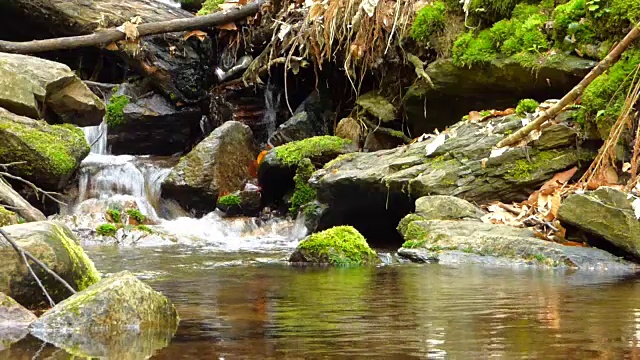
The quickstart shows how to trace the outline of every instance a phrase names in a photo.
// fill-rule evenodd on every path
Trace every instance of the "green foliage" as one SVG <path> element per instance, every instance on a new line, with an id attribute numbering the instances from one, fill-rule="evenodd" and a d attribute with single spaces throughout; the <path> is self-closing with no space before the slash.
<path id="1" fill-rule="evenodd" d="M 117 229 L 116 225 L 110 224 L 100 224 L 96 229 L 97 234 L 103 236 L 111 236 L 111 237 L 115 236 Z"/>
<path id="2" fill-rule="evenodd" d="M 147 226 L 145 225 L 138 225 L 134 228 L 136 229 L 143 232 L 150 234 L 153 233 L 153 230 Z"/>
<path id="3" fill-rule="evenodd" d="M 230 207 L 233 206 L 240 206 L 241 200 L 240 196 L 237 194 L 230 194 L 222 196 L 218 199 L 218 203 L 221 205 Z"/>
<path id="4" fill-rule="evenodd" d="M 17 223 L 18 223 L 18 216 L 13 212 L 6 209 L 2 206 L 0 204 L 0 227 L 11 225 Z"/>
<path id="5" fill-rule="evenodd" d="M 446 11 L 444 2 L 440 1 L 436 1 L 430 5 L 427 5 L 418 11 L 416 17 L 412 26 L 411 37 L 417 41 L 426 42 L 429 40 L 429 36 L 443 30 L 445 26 L 445 13 Z"/>
<path id="6" fill-rule="evenodd" d="M 328 152 L 339 152 L 347 145 L 352 143 L 351 140 L 345 139 L 335 136 L 317 136 L 298 141 L 291 142 L 281 146 L 279 146 L 274 149 L 276 157 L 283 165 L 292 166 L 296 166 L 303 158 L 312 158 L 315 156 L 319 156 Z"/>
<path id="7" fill-rule="evenodd" d="M 638 64 L 640 64 L 640 49 L 630 49 L 624 53 L 619 61 L 615 64 L 605 73 L 596 78 L 585 90 L 582 97 L 582 105 L 577 117 L 583 121 L 587 127 L 591 126 L 595 126 L 604 140 L 607 137 L 611 127 L 618 117 L 622 109 L 626 95 L 633 79 L 632 73 Z"/>
<path id="8" fill-rule="evenodd" d="M 520 116 L 525 116 L 526 113 L 534 113 L 539 104 L 536 100 L 532 99 L 523 99 L 521 100 L 520 100 L 516 108 L 516 113 Z"/>
<path id="9" fill-rule="evenodd" d="M 126 212 L 129 217 L 134 219 L 136 222 L 140 223 L 144 223 L 146 220 L 146 216 L 141 213 L 138 209 L 130 209 L 126 210 Z"/>
<path id="10" fill-rule="evenodd" d="M 203 3 L 202 7 L 197 13 L 198 16 L 207 15 L 217 12 L 219 9 L 221 4 L 223 4 L 225 0 L 207 0 Z"/>
<path id="11" fill-rule="evenodd" d="M 547 17 L 543 15 L 532 15 L 524 21 L 515 26 L 514 29 L 513 35 L 506 39 L 500 48 L 501 52 L 508 56 L 523 52 L 538 52 L 549 49 L 550 45 L 546 35 L 542 31 L 544 24 L 547 20 Z M 522 21 L 521 19 L 511 20 L 512 21 Z"/>
<path id="12" fill-rule="evenodd" d="M 421 248 L 425 246 L 426 241 L 424 240 L 406 240 L 402 245 L 403 248 L 413 249 L 414 248 Z"/>
<path id="13" fill-rule="evenodd" d="M 368 245 L 365 238 L 354 228 L 350 226 L 337 226 L 321 232 L 313 234 L 305 239 L 298 245 L 297 249 L 308 254 L 316 259 L 318 263 L 322 262 L 337 265 L 358 265 L 375 262 L 377 261 L 377 254 Z"/>
<path id="14" fill-rule="evenodd" d="M 497 57 L 497 53 L 489 30 L 484 30 L 479 33 L 477 37 L 471 32 L 464 33 L 455 41 L 452 52 L 452 61 L 457 66 L 464 66 L 471 67 L 475 65 L 479 65 L 490 62 Z"/>
<path id="15" fill-rule="evenodd" d="M 105 114 L 106 121 L 109 126 L 113 126 L 125 123 L 124 122 L 124 109 L 129 103 L 129 98 L 125 95 L 115 95 L 110 98 L 108 103 L 106 107 L 106 116 Z"/>
<path id="16" fill-rule="evenodd" d="M 121 213 L 119 210 L 115 209 L 108 209 L 106 212 L 110 217 L 114 223 L 121 223 Z"/>
<path id="17" fill-rule="evenodd" d="M 513 10 L 519 0 L 471 0 L 469 8 L 472 19 L 477 22 L 481 21 L 485 23 L 493 23 L 499 20 L 510 17 Z"/>
<path id="18" fill-rule="evenodd" d="M 294 179 L 295 186 L 293 195 L 291 199 L 291 205 L 289 209 L 291 214 L 296 214 L 302 206 L 316 199 L 316 191 L 308 184 L 308 180 L 316 169 L 307 157 L 299 162 Z"/>

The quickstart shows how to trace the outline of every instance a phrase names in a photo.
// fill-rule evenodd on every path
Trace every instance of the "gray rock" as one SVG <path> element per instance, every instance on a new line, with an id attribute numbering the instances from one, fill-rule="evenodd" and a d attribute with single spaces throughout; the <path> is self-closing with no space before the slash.
<path id="1" fill-rule="evenodd" d="M 0 160 L 2 164 L 18 163 L 11 168 L 12 174 L 24 178 L 47 190 L 58 190 L 64 187 L 81 162 L 89 152 L 89 146 L 81 129 L 70 124 L 56 125 L 50 125 L 42 121 L 37 121 L 24 117 L 16 115 L 0 107 Z"/>
<path id="2" fill-rule="evenodd" d="M 202 214 L 215 209 L 217 199 L 220 193 L 231 193 L 240 189 L 249 175 L 249 168 L 251 161 L 255 159 L 256 152 L 252 133 L 248 126 L 235 121 L 229 121 L 213 131 L 206 139 L 201 142 L 188 154 L 182 158 L 162 184 L 163 197 L 174 199 L 180 203 L 183 207 L 194 210 L 197 214 Z"/>
<path id="3" fill-rule="evenodd" d="M 607 187 L 602 187 L 594 191 L 583 194 L 573 194 L 566 198 L 560 207 L 558 215 L 560 220 L 606 240 L 614 246 L 640 258 L 640 221 L 636 219 L 631 203 L 626 193 L 616 189 Z"/>
<path id="4" fill-rule="evenodd" d="M 326 135 L 329 133 L 329 125 L 331 122 L 333 114 L 331 101 L 329 96 L 322 95 L 317 91 L 313 91 L 298 107 L 295 111 L 292 117 L 280 125 L 276 131 L 269 139 L 269 143 L 274 146 L 282 145 L 289 142 L 302 140 L 310 137 Z"/>
<path id="5" fill-rule="evenodd" d="M 0 351 L 6 348 L 11 344 L 16 342 L 23 338 L 29 333 L 28 326 L 38 318 L 33 313 L 26 309 L 4 293 L 0 292 Z"/>
<path id="6" fill-rule="evenodd" d="M 230 202 L 221 200 L 225 197 L 219 197 L 217 203 L 217 208 L 224 212 L 228 216 L 235 216 L 239 215 L 250 216 L 257 216 L 261 209 L 261 195 L 259 191 L 255 190 L 241 190 L 243 191 L 238 191 L 231 194 L 227 195 L 226 199 L 234 199 Z"/>
<path id="7" fill-rule="evenodd" d="M 78 290 L 84 289 L 99 280 L 100 276 L 93 263 L 84 252 L 73 233 L 64 224 L 53 221 L 42 221 L 8 226 L 3 228 L 18 245 L 28 251 L 64 279 L 73 287 Z M 28 308 L 42 308 L 48 306 L 47 300 L 39 287 L 34 281 L 22 260 L 7 242 L 0 241 L 0 290 Z M 34 270 L 55 302 L 59 302 L 72 294 L 67 289 L 51 276 L 38 267 L 34 265 Z"/>
<path id="8" fill-rule="evenodd" d="M 73 354 L 93 357 L 120 358 L 127 354 L 143 352 L 146 358 L 154 351 L 167 345 L 171 337 L 175 333 L 179 321 L 177 313 L 171 302 L 163 295 L 142 282 L 129 272 L 125 271 L 113 275 L 74 295 L 49 310 L 30 326 L 31 335 L 62 348 L 72 350 Z"/>
<path id="9" fill-rule="evenodd" d="M 393 105 L 387 100 L 376 92 L 369 92 L 358 97 L 356 104 L 360 106 L 370 114 L 377 120 L 384 122 L 388 122 L 396 119 L 397 115 L 397 111 Z"/>
<path id="10" fill-rule="evenodd" d="M 68 66 L 55 62 L 34 57 L 16 54 L 0 53 L 0 106 L 16 114 L 36 119 L 40 119 L 44 117 L 47 121 L 54 122 L 72 123 L 80 126 L 94 126 L 100 124 L 105 113 L 105 106 L 75 74 Z"/>
<path id="11" fill-rule="evenodd" d="M 418 262 L 465 263 L 483 263 L 493 265 L 507 265 L 511 266 L 532 265 L 543 267 L 566 268 L 594 271 L 607 271 L 625 273 L 631 273 L 638 270 L 637 265 L 627 262 L 599 249 L 565 246 L 555 243 L 538 239 L 529 229 L 516 228 L 505 225 L 487 224 L 475 221 L 435 220 L 424 220 L 414 219 L 403 228 L 399 228 L 405 240 L 403 248 L 398 251 L 399 255 Z"/>
<path id="12" fill-rule="evenodd" d="M 432 196 L 427 196 L 416 199 L 416 209 L 415 213 L 420 216 L 425 220 L 449 220 L 472 219 L 479 219 L 485 214 L 479 208 L 467 201 L 453 196 L 441 196 L 436 195 Z"/>
<path id="13" fill-rule="evenodd" d="M 395 136 L 385 133 L 377 131 L 373 132 L 372 130 L 367 136 L 364 143 L 363 148 L 364 150 L 369 152 L 381 150 L 392 149 L 405 144 L 404 140 L 402 136 Z"/>

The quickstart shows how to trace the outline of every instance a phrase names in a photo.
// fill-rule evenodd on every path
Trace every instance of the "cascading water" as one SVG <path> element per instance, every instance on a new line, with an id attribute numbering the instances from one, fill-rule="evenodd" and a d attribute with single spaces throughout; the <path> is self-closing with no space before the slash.
<path id="1" fill-rule="evenodd" d="M 288 249 L 292 248 L 307 234 L 302 219 L 296 222 L 290 220 L 280 219 L 263 220 L 255 218 L 223 218 L 221 213 L 215 211 L 199 219 L 191 217 L 175 202 L 161 198 L 161 184 L 179 159 L 163 157 L 123 155 L 110 155 L 107 143 L 107 126 L 104 122 L 99 126 L 83 128 L 87 141 L 91 144 L 91 152 L 80 165 L 78 186 L 71 202 L 61 210 L 61 215 L 74 223 L 69 225 L 80 232 L 88 232 L 92 235 L 96 225 L 106 222 L 105 212 L 111 208 L 136 208 L 150 220 L 159 234 L 182 243 L 197 244 L 224 251 L 263 251 Z M 127 236 L 122 229 L 116 237 L 120 240 Z M 276 105 L 270 96 L 271 105 Z M 275 125 L 275 110 L 272 119 Z M 150 246 L 158 243 L 149 241 Z M 279 101 L 279 95 L 275 101 Z"/>

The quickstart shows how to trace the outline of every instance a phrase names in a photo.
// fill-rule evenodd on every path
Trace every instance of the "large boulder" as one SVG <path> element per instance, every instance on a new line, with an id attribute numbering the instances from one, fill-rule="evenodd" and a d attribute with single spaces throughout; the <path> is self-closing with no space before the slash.
<path id="1" fill-rule="evenodd" d="M 582 194 L 573 194 L 566 198 L 560 207 L 558 214 L 560 220 L 564 222 L 605 240 L 615 247 L 640 259 L 640 222 L 636 217 L 627 193 L 610 187 L 602 187 L 594 191 Z"/>
<path id="2" fill-rule="evenodd" d="M 350 224 L 356 227 L 368 238 L 379 237 L 399 241 L 395 228 L 401 218 L 414 209 L 413 199 L 428 195 L 450 195 L 481 204 L 496 200 L 505 201 L 521 201 L 557 172 L 577 165 L 580 158 L 590 157 L 590 153 L 576 149 L 576 131 L 566 125 L 558 124 L 546 128 L 538 140 L 531 143 L 529 147 L 506 148 L 504 152 L 491 155 L 493 146 L 504 137 L 522 126 L 522 120 L 516 116 L 507 116 L 488 120 L 482 123 L 462 122 L 455 124 L 446 134 L 399 148 L 368 153 L 355 153 L 340 156 L 315 173 L 309 182 L 317 191 L 318 200 L 329 207 L 318 224 L 320 230 L 343 224 Z M 562 137 L 557 134 L 564 132 L 567 136 Z M 444 140 L 438 147 L 436 142 Z"/>
<path id="3" fill-rule="evenodd" d="M 506 225 L 484 223 L 471 220 L 423 220 L 408 214 L 408 219 L 402 221 L 398 228 L 405 241 L 402 248 L 398 250 L 398 255 L 417 262 L 464 263 L 478 263 L 496 266 L 518 266 L 527 265 L 577 269 L 593 271 L 605 271 L 625 273 L 631 273 L 638 270 L 637 266 L 596 248 L 565 246 L 537 238 L 531 230 L 524 228 L 517 228 Z"/>
<path id="4" fill-rule="evenodd" d="M 118 27 L 138 15 L 144 23 L 193 18 L 193 14 L 159 1 L 147 0 L 96 0 L 92 1 L 42 0 L 0 1 L 0 19 L 4 22 L 0 26 L 0 30 L 14 34 L 13 28 L 19 29 L 18 33 L 23 39 L 47 38 L 90 34 L 105 28 Z M 179 101 L 187 99 L 197 99 L 203 96 L 211 83 L 212 78 L 210 68 L 212 56 L 210 38 L 200 39 L 194 36 L 185 39 L 184 33 L 178 32 L 145 37 L 140 40 L 139 46 L 133 48 L 123 40 L 117 43 L 118 49 L 110 48 L 135 70 L 148 77 L 159 90 L 166 96 Z M 88 55 L 84 61 L 93 61 Z"/>
<path id="5" fill-rule="evenodd" d="M 107 108 L 109 109 L 106 120 L 109 127 L 108 136 L 108 142 L 112 154 L 169 155 L 181 152 L 191 144 L 203 132 L 200 128 L 201 112 L 198 108 L 189 107 L 178 109 L 160 94 L 146 92 L 133 86 L 121 85 L 110 99 Z"/>
<path id="6" fill-rule="evenodd" d="M 44 118 L 50 122 L 72 123 L 81 126 L 94 126 L 100 124 L 105 113 L 105 107 L 101 100 L 83 83 L 67 65 L 39 58 L 16 54 L 0 53 L 0 106 L 16 114 L 36 119 Z"/>
<path id="7" fill-rule="evenodd" d="M 596 65 L 596 61 L 558 54 L 550 57 L 534 70 L 522 64 L 514 58 L 498 58 L 480 67 L 462 67 L 454 65 L 452 59 L 443 59 L 433 62 L 425 70 L 433 82 L 434 88 L 422 83 L 417 83 L 409 89 L 403 100 L 411 133 L 418 134 L 431 131 L 435 128 L 442 129 L 451 124 L 451 119 L 459 119 L 470 111 L 478 109 L 496 109 L 514 107 L 521 98 L 532 98 L 540 100 L 562 97 L 575 85 Z"/>
<path id="8" fill-rule="evenodd" d="M 259 165 L 258 172 L 258 178 L 262 191 L 263 200 L 268 203 L 280 200 L 286 194 L 294 188 L 294 178 L 298 163 L 303 159 L 308 158 L 316 168 L 321 168 L 325 164 L 340 155 L 350 153 L 357 150 L 357 146 L 349 140 L 333 136 L 319 136 L 289 143 L 274 148 L 269 151 Z"/>
<path id="9" fill-rule="evenodd" d="M 445 220 L 476 219 L 480 219 L 484 213 L 478 208 L 466 200 L 451 196 L 439 195 L 435 195 L 431 196 L 425 196 L 417 199 L 415 203 L 416 208 L 415 213 L 426 220 L 436 219 Z"/>
<path id="10" fill-rule="evenodd" d="M 339 226 L 317 233 L 311 235 L 302 240 L 294 252 L 290 257 L 289 261 L 296 263 L 307 263 L 319 265 L 325 264 L 340 266 L 375 264 L 380 261 L 375 251 L 370 248 L 366 240 L 357 230 L 350 226 Z"/>
<path id="11" fill-rule="evenodd" d="M 215 209 L 217 198 L 222 193 L 231 193 L 241 189 L 245 181 L 249 176 L 249 166 L 255 158 L 256 152 L 252 133 L 249 127 L 235 121 L 229 121 L 213 131 L 206 139 L 201 142 L 175 166 L 162 185 L 162 197 L 176 199 L 183 207 L 193 210 L 199 215 Z"/>
<path id="12" fill-rule="evenodd" d="M 64 224 L 53 221 L 43 221 L 9 226 L 2 228 L 19 246 L 29 252 L 62 278 L 75 289 L 82 290 L 86 288 L 99 280 L 100 276 L 93 263 L 84 252 L 73 233 Z M 40 308 L 49 306 L 45 296 L 30 274 L 27 268 L 10 244 L 3 240 L 0 245 L 0 290 L 28 308 Z M 71 295 L 69 290 L 38 266 L 32 265 L 33 269 L 55 302 L 59 302 Z"/>
<path id="13" fill-rule="evenodd" d="M 11 167 L 12 174 L 26 179 L 47 190 L 58 190 L 64 187 L 82 160 L 89 152 L 89 146 L 81 129 L 70 124 L 56 125 L 50 125 L 43 122 L 16 115 L 0 107 L 0 160 L 2 164 L 17 163 Z"/>
<path id="14" fill-rule="evenodd" d="M 113 275 L 70 297 L 45 313 L 30 326 L 31 334 L 42 340 L 65 349 L 75 355 L 86 357 L 113 358 L 129 358 L 125 355 L 137 354 L 136 358 L 148 358 L 155 351 L 167 345 L 177 328 L 179 320 L 176 310 L 170 301 L 163 295 L 142 282 L 127 270 Z"/>

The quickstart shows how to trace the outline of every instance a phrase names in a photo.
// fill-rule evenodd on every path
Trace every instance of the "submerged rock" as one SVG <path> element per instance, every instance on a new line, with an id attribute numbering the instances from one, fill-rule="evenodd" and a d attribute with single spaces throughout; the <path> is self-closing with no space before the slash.
<path id="1" fill-rule="evenodd" d="M 240 189 L 245 181 L 249 176 L 249 166 L 254 159 L 256 152 L 252 133 L 248 126 L 235 121 L 229 121 L 216 129 L 204 140 L 197 145 L 191 152 L 182 158 L 162 184 L 162 197 L 176 199 L 183 207 L 193 210 L 199 215 L 215 209 L 217 199 L 220 193 L 231 193 Z"/>
<path id="2" fill-rule="evenodd" d="M 93 263 L 87 256 L 79 244 L 73 233 L 63 224 L 55 221 L 44 221 L 8 226 L 3 228 L 20 247 L 28 251 L 61 277 L 75 289 L 82 290 L 100 280 L 100 276 Z M 29 308 L 39 308 L 48 306 L 46 298 L 31 276 L 27 268 L 15 251 L 6 241 L 0 241 L 0 290 L 13 298 L 21 304 Z M 54 301 L 58 302 L 72 295 L 67 289 L 50 275 L 35 265 L 31 265 Z"/>
<path id="3" fill-rule="evenodd" d="M 85 356 L 115 358 L 131 352 L 138 353 L 137 346 L 144 345 L 145 355 L 151 355 L 154 350 L 166 346 L 177 328 L 179 320 L 175 308 L 167 298 L 139 280 L 127 270 L 113 275 L 72 296 L 48 311 L 30 326 L 31 334 L 44 341 L 51 343 L 76 355 Z M 148 344 L 139 344 L 144 340 Z M 138 345 L 130 348 L 134 344 Z"/>
<path id="4" fill-rule="evenodd" d="M 59 190 L 64 186 L 77 168 L 82 160 L 89 152 L 89 146 L 81 129 L 70 124 L 56 125 L 50 125 L 43 122 L 16 115 L 0 107 L 0 160 L 1 164 L 16 163 L 11 169 L 12 174 L 26 179 L 47 190 Z"/>
<path id="5" fill-rule="evenodd" d="M 308 158 L 318 168 L 340 155 L 356 151 L 356 146 L 349 140 L 333 136 L 321 136 L 293 142 L 280 146 L 276 147 L 268 152 L 259 166 L 258 171 L 258 178 L 262 191 L 263 199 L 268 203 L 280 200 L 285 194 L 293 189 L 295 184 L 293 180 L 298 163 L 303 159 Z"/>
<path id="6" fill-rule="evenodd" d="M 217 203 L 217 208 L 224 212 L 228 216 L 235 216 L 239 215 L 250 216 L 257 216 L 261 209 L 261 195 L 259 191 L 255 190 L 241 190 L 243 191 L 238 191 L 231 194 L 219 197 Z"/>
<path id="7" fill-rule="evenodd" d="M 624 273 L 631 273 L 639 270 L 636 265 L 625 261 L 599 249 L 581 247 L 565 246 L 536 238 L 533 232 L 528 229 L 496 224 L 488 224 L 477 221 L 461 220 L 424 220 L 408 215 L 412 218 L 403 221 L 403 226 L 397 227 L 405 240 L 402 248 L 398 250 L 398 255 L 417 262 L 464 263 L 482 263 L 492 265 L 516 266 L 521 265 L 534 265 L 544 267 L 556 267 L 597 271 L 608 271 Z"/>
<path id="8" fill-rule="evenodd" d="M 0 106 L 18 115 L 39 119 L 45 118 L 47 121 L 55 123 L 61 122 L 75 124 L 81 126 L 92 126 L 99 125 L 105 113 L 105 107 L 101 100 L 83 83 L 67 65 L 35 57 L 16 54 L 0 53 Z"/>
<path id="9" fill-rule="evenodd" d="M 495 200 L 506 201 L 521 201 L 557 172 L 578 164 L 580 158 L 588 158 L 591 154 L 574 148 L 576 131 L 566 126 L 561 127 L 569 135 L 564 142 L 557 142 L 558 136 L 554 136 L 553 146 L 549 146 L 545 136 L 549 128 L 545 129 L 539 140 L 526 149 L 517 147 L 508 149 L 497 156 L 490 157 L 494 145 L 508 134 L 522 127 L 522 120 L 515 116 L 488 119 L 485 123 L 461 122 L 451 127 L 446 135 L 390 150 L 342 155 L 315 173 L 308 183 L 317 190 L 318 200 L 329 207 L 320 221 L 320 230 L 343 224 L 351 224 L 369 237 L 377 236 L 393 240 L 393 236 L 397 236 L 394 229 L 402 217 L 413 210 L 413 199 L 428 195 L 448 195 L 483 204 Z M 434 146 L 434 141 L 444 140 L 440 146 Z"/>
<path id="10" fill-rule="evenodd" d="M 299 244 L 289 260 L 290 262 L 299 263 L 324 264 L 336 265 L 340 266 L 345 265 L 356 265 L 375 264 L 380 261 L 375 251 L 370 248 L 366 240 L 357 230 L 350 226 L 339 226 L 308 236 Z"/>
<path id="11" fill-rule="evenodd" d="M 15 342 L 21 339 L 28 334 L 28 326 L 38 318 L 33 313 L 26 309 L 4 293 L 0 292 L 0 350 L 2 350 L 10 344 Z"/>
<path id="12" fill-rule="evenodd" d="M 640 259 L 640 222 L 636 217 L 627 193 L 608 187 L 602 187 L 594 191 L 582 194 L 573 194 L 566 198 L 559 209 L 558 216 L 561 221 L 577 227 L 584 231 L 604 239 L 614 246 Z"/>

